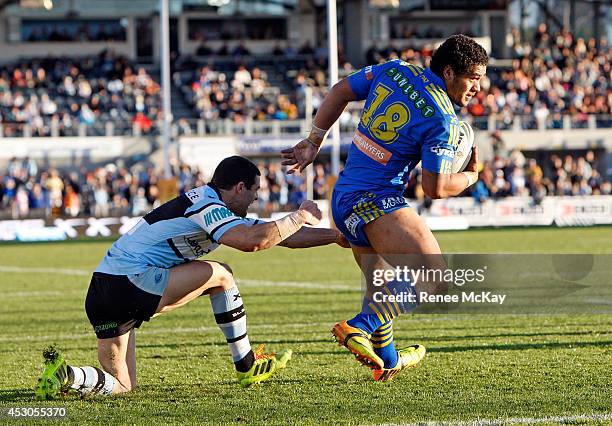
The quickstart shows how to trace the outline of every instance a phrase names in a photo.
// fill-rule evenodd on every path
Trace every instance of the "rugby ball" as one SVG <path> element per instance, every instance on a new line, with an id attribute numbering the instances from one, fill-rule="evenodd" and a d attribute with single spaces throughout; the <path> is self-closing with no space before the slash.
<path id="1" fill-rule="evenodd" d="M 451 172 L 454 173 L 462 172 L 466 167 L 471 157 L 472 151 L 474 144 L 474 133 L 472 128 L 466 121 L 460 121 L 460 132 L 457 147 L 451 168 Z"/>

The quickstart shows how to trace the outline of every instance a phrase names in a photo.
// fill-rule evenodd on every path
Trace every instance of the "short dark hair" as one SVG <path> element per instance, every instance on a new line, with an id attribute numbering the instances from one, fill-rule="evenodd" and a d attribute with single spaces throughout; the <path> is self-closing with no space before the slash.
<path id="1" fill-rule="evenodd" d="M 256 176 L 260 176 L 261 173 L 256 165 L 248 159 L 240 156 L 232 156 L 222 160 L 215 169 L 211 182 L 215 186 L 220 189 L 228 190 L 232 188 L 241 181 L 250 189 L 254 185 Z"/>
<path id="2" fill-rule="evenodd" d="M 441 76 L 445 67 L 449 64 L 456 74 L 464 74 L 469 72 L 473 65 L 488 65 L 488 56 L 484 48 L 471 38 L 464 35 L 460 34 L 451 36 L 444 41 L 434 53 L 431 61 L 430 68 L 436 75 Z"/>

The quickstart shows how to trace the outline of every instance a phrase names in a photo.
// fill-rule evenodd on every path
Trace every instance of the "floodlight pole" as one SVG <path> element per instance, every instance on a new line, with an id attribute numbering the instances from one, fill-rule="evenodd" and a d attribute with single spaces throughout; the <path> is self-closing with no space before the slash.
<path id="1" fill-rule="evenodd" d="M 162 107 L 163 125 L 162 135 L 164 170 L 164 174 L 166 178 L 170 178 L 172 174 L 170 166 L 169 155 L 169 151 L 171 139 L 171 126 L 172 118 L 171 105 L 170 66 L 169 25 L 169 0 L 160 0 L 160 28 L 162 77 L 162 97 L 163 103 Z"/>
<path id="2" fill-rule="evenodd" d="M 306 129 L 310 129 L 312 125 L 313 105 L 313 90 L 311 86 L 306 86 L 304 94 L 305 94 L 305 119 Z M 313 200 L 314 194 L 314 177 L 313 166 L 311 163 L 306 169 L 306 176 L 307 200 Z"/>
<path id="3" fill-rule="evenodd" d="M 329 86 L 330 90 L 338 80 L 338 62 L 337 39 L 337 11 L 336 0 L 327 0 L 327 14 L 328 38 L 329 50 L 328 54 L 329 70 Z M 339 123 L 337 120 L 332 126 L 331 130 L 332 142 L 332 151 L 331 155 L 332 165 L 332 173 L 334 176 L 338 176 L 340 163 L 340 130 Z"/>

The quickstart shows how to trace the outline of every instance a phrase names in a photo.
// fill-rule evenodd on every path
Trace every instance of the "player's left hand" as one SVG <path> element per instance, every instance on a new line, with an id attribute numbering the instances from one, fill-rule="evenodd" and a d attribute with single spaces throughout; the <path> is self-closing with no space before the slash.
<path id="1" fill-rule="evenodd" d="M 287 171 L 287 174 L 292 174 L 296 172 L 301 172 L 310 164 L 314 161 L 320 149 L 307 140 L 305 138 L 293 147 L 281 151 L 281 157 L 287 159 L 281 163 L 283 165 L 290 166 Z"/>

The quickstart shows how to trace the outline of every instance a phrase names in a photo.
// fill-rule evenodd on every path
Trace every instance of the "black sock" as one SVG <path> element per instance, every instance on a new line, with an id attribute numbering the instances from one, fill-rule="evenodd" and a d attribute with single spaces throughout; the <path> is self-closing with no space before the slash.
<path id="1" fill-rule="evenodd" d="M 74 374 L 73 370 L 71 366 L 67 366 L 67 385 L 69 386 L 73 384 L 74 382 Z"/>
<path id="2" fill-rule="evenodd" d="M 255 360 L 255 356 L 252 350 L 247 353 L 248 354 L 238 361 L 234 363 L 235 365 L 236 370 L 243 373 L 249 371 L 253 365 L 253 364 Z"/>

